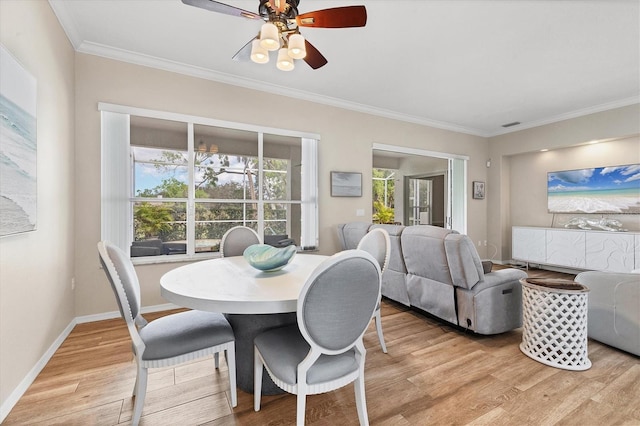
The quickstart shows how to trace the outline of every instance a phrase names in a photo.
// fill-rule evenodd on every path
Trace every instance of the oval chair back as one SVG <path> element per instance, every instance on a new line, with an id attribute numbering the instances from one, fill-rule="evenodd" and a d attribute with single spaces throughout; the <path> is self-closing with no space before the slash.
<path id="1" fill-rule="evenodd" d="M 164 316 L 148 323 L 140 313 L 140 285 L 133 265 L 127 253 L 108 241 L 100 241 L 97 246 L 100 261 L 114 292 L 120 312 L 125 320 L 133 343 L 132 347 L 137 365 L 137 374 L 133 394 L 135 398 L 131 423 L 135 426 L 139 423 L 142 413 L 146 392 L 148 373 L 148 368 L 171 366 L 207 356 L 214 355 L 216 369 L 219 364 L 219 352 L 225 352 L 229 373 L 229 382 L 232 408 L 237 405 L 235 362 L 235 337 L 232 329 L 225 317 L 220 313 L 196 311 L 192 310 Z"/>
<path id="2" fill-rule="evenodd" d="M 358 244 L 357 249 L 366 251 L 372 255 L 379 263 L 382 273 L 384 273 L 384 271 L 388 265 L 390 257 L 390 238 L 388 233 L 385 229 L 379 228 L 374 228 L 363 237 Z"/>
<path id="3" fill-rule="evenodd" d="M 222 238 L 220 245 L 220 253 L 222 257 L 241 256 L 246 248 L 254 244 L 260 244 L 261 240 L 256 231 L 248 227 L 242 226 L 236 226 L 226 231 Z"/>
<path id="4" fill-rule="evenodd" d="M 368 425 L 368 420 L 364 387 L 365 348 L 363 342 L 363 337 L 379 300 L 381 277 L 379 264 L 370 254 L 360 250 L 347 250 L 326 259 L 308 278 L 300 294 L 297 304 L 297 324 L 271 329 L 257 336 L 254 341 L 254 409 L 259 412 L 263 370 L 266 369 L 275 384 L 284 390 L 297 395 L 297 426 L 303 425 L 305 420 L 306 396 L 331 391 L 353 382 L 360 425 Z"/>

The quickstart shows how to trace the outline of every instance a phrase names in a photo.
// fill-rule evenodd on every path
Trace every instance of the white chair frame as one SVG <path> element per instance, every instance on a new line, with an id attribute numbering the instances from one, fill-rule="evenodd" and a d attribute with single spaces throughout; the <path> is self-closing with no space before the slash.
<path id="1" fill-rule="evenodd" d="M 305 422 L 306 406 L 306 395 L 325 393 L 342 387 L 354 381 L 356 404 L 360 425 L 365 426 L 369 425 L 367 412 L 364 376 L 365 358 L 366 350 L 363 343 L 364 330 L 352 347 L 355 349 L 358 370 L 334 380 L 317 384 L 308 384 L 306 379 L 308 371 L 322 354 L 333 355 L 343 353 L 351 347 L 333 350 L 316 345 L 304 326 L 302 303 L 305 299 L 306 295 L 316 278 L 333 265 L 345 259 L 355 257 L 366 257 L 379 271 L 378 298 L 380 294 L 381 275 L 378 261 L 369 253 L 359 250 L 347 250 L 333 256 L 318 267 L 308 279 L 299 296 L 297 310 L 297 316 L 300 332 L 311 347 L 310 351 L 297 368 L 297 383 L 292 385 L 283 381 L 274 375 L 271 371 L 257 348 L 254 349 L 254 411 L 260 411 L 262 379 L 263 370 L 266 370 L 273 381 L 276 385 L 287 392 L 297 396 L 297 405 L 296 422 L 297 426 L 303 426 Z"/>
<path id="2" fill-rule="evenodd" d="M 149 324 L 140 313 L 134 318 L 124 287 L 116 268 L 107 250 L 105 242 L 101 241 L 98 245 L 98 252 L 114 284 L 115 290 L 122 306 L 122 313 L 133 343 L 132 348 L 137 366 L 137 373 L 133 393 L 135 399 L 131 425 L 136 426 L 140 420 L 146 395 L 148 372 L 149 368 L 167 367 L 207 356 L 214 355 L 215 368 L 219 369 L 219 353 L 224 351 L 228 369 L 231 404 L 232 408 L 237 406 L 236 374 L 235 357 L 235 344 L 233 340 L 219 345 L 165 359 L 145 360 L 141 358 L 146 346 L 138 331 Z"/>
<path id="3" fill-rule="evenodd" d="M 254 234 L 258 242 L 256 243 L 261 244 L 262 240 L 257 232 L 253 229 L 245 226 L 240 225 L 231 228 L 226 231 L 223 235 L 220 244 L 220 248 L 219 252 L 221 257 L 225 257 L 224 250 L 224 246 L 227 239 L 232 233 L 238 231 L 236 230 L 242 229 L 250 231 Z"/>
<path id="4" fill-rule="evenodd" d="M 385 257 L 382 265 L 381 265 L 381 273 L 384 273 L 388 265 L 390 258 L 390 238 L 388 232 L 381 228 L 374 228 L 362 238 L 357 247 L 358 249 L 362 249 L 363 243 L 367 238 L 375 238 L 377 234 L 381 234 L 384 238 L 386 247 L 385 252 Z M 381 319 L 381 297 L 374 315 L 374 319 L 378 337 L 383 353 L 387 353 L 387 349 L 384 338 Z"/>

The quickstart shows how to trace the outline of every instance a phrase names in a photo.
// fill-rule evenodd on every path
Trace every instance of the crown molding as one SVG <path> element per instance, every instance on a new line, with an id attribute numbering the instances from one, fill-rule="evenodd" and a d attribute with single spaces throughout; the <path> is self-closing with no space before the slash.
<path id="1" fill-rule="evenodd" d="M 488 137 L 492 137 L 515 132 L 531 128 L 537 127 L 571 119 L 596 113 L 623 107 L 638 104 L 640 104 L 640 96 L 634 96 L 632 97 L 626 98 L 594 106 L 573 111 L 561 114 L 540 120 L 530 122 L 507 129 L 504 129 L 488 135 Z"/>
<path id="2" fill-rule="evenodd" d="M 178 62 L 91 42 L 82 42 L 74 22 L 63 3 L 49 0 L 56 15 L 60 21 L 65 23 L 63 27 L 72 44 L 78 52 L 162 70 L 273 94 L 311 102 L 390 119 L 481 137 L 488 138 L 554 123 L 595 113 L 640 103 L 640 96 L 634 96 L 533 121 L 509 128 L 490 131 L 414 116 L 371 106 L 264 82 Z"/>
<path id="3" fill-rule="evenodd" d="M 455 124 L 422 118 L 366 105 L 281 86 L 211 70 L 186 64 L 126 50 L 91 42 L 83 42 L 75 49 L 79 52 L 121 61 L 134 64 L 186 75 L 250 89 L 345 109 L 386 118 L 477 136 L 486 137 L 486 132 L 477 129 L 460 126 Z"/>

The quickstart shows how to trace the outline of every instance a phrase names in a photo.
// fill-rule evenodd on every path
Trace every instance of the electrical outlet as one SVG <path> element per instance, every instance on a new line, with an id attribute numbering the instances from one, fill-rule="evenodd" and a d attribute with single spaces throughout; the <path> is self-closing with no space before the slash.
<path id="1" fill-rule="evenodd" d="M 479 248 L 482 244 L 481 245 L 481 240 L 478 240 L 478 246 Z"/>
<path id="2" fill-rule="evenodd" d="M 364 209 L 357 209 L 356 212 L 356 216 L 361 217 L 362 217 L 366 214 L 365 213 Z"/>
<path id="3" fill-rule="evenodd" d="M 487 240 L 484 240 L 484 245 L 486 248 L 487 244 Z"/>
<path id="4" fill-rule="evenodd" d="M 75 290 L 75 278 L 72 278 L 71 281 L 71 289 L 72 291 Z"/>

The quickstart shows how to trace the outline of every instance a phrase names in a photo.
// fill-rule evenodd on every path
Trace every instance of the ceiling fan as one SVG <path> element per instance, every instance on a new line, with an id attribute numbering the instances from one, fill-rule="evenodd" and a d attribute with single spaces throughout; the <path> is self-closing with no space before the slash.
<path id="1" fill-rule="evenodd" d="M 339 28 L 362 27 L 366 25 L 367 15 L 365 6 L 348 6 L 325 9 L 299 14 L 297 8 L 300 0 L 259 0 L 258 14 L 248 11 L 213 0 L 181 0 L 184 4 L 224 14 L 255 20 L 265 20 L 258 35 L 251 40 L 234 55 L 233 59 L 242 61 L 251 60 L 257 63 L 267 63 L 269 59 L 269 51 L 278 50 L 277 68 L 288 72 L 294 68 L 294 59 L 303 59 L 312 69 L 317 69 L 328 63 L 327 59 L 310 43 L 300 34 L 299 27 Z"/>

